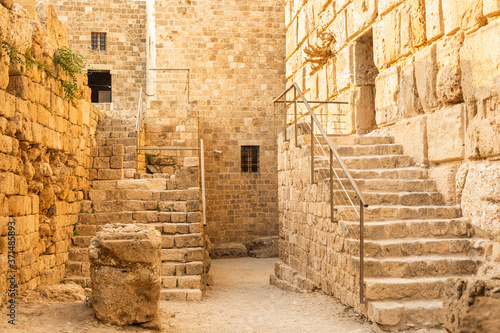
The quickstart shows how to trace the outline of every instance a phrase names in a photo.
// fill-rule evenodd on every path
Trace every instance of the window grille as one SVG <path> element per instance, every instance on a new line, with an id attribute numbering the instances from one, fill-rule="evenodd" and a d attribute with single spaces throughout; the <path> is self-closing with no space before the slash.
<path id="1" fill-rule="evenodd" d="M 259 146 L 241 146 L 241 173 L 255 173 L 259 172 Z"/>
<path id="2" fill-rule="evenodd" d="M 100 32 L 92 32 L 91 35 L 92 50 L 106 50 L 106 33 Z"/>

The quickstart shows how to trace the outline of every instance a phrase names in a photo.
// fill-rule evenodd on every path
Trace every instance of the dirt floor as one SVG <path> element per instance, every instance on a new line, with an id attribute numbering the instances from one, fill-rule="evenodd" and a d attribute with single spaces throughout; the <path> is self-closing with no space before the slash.
<path id="1" fill-rule="evenodd" d="M 201 302 L 161 302 L 161 308 L 163 323 L 163 332 L 184 333 L 228 333 L 249 332 L 254 333 L 335 332 L 372 332 L 368 323 L 334 299 L 319 293 L 305 294 L 286 292 L 269 285 L 269 275 L 273 270 L 275 259 L 261 259 L 243 258 L 237 259 L 213 260 L 211 273 L 214 283 Z M 66 333 L 76 333 L 149 332 L 155 332 L 138 327 L 120 328 L 101 324 L 94 317 L 91 309 L 84 301 L 66 300 L 73 295 L 57 296 L 55 301 L 44 298 L 38 293 L 32 292 L 25 298 L 25 302 L 18 304 L 15 328 L 8 324 L 5 308 L 1 310 L 0 325 L 0 332 Z M 84 295 L 79 295 L 75 298 L 84 299 Z"/>

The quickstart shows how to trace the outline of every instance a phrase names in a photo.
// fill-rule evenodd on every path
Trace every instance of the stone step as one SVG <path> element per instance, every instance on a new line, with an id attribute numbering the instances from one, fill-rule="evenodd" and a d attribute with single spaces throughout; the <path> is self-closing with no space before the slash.
<path id="1" fill-rule="evenodd" d="M 404 206 L 400 205 L 388 206 L 379 206 L 373 205 L 364 209 L 364 217 L 365 221 L 382 221 L 395 220 L 418 219 L 451 219 L 460 217 L 461 211 L 458 207 L 450 206 Z M 353 221 L 353 217 L 357 217 L 357 214 L 352 206 L 336 206 L 339 220 Z M 359 207 L 356 206 L 356 211 L 359 211 Z"/>
<path id="2" fill-rule="evenodd" d="M 92 239 L 95 237 L 93 236 L 73 236 L 71 237 L 72 241 L 72 244 L 77 247 L 84 248 L 88 248 Z"/>
<path id="3" fill-rule="evenodd" d="M 473 229 L 467 218 L 458 218 L 456 219 L 432 219 L 426 220 L 422 219 L 412 220 L 400 220 L 377 222 L 368 222 L 364 224 L 364 235 L 366 240 L 402 239 L 403 238 L 430 238 L 447 237 L 451 238 L 456 237 L 469 237 L 473 234 Z M 339 221 L 339 227 L 352 233 L 354 238 L 359 239 L 359 222 L 349 222 Z"/>
<path id="4" fill-rule="evenodd" d="M 161 293 L 161 299 L 169 301 L 202 301 L 202 294 L 201 290 L 197 289 L 170 289 L 162 288 Z"/>
<path id="5" fill-rule="evenodd" d="M 364 245 L 364 253 L 365 257 L 370 258 L 401 257 L 430 255 L 438 254 L 441 255 L 468 255 L 471 249 L 471 243 L 470 239 L 444 238 L 421 238 L 417 239 L 411 239 L 365 240 Z M 358 245 L 359 241 L 354 239 L 346 239 L 346 249 L 352 254 L 359 256 Z"/>
<path id="6" fill-rule="evenodd" d="M 99 201 L 116 200 L 132 200 L 155 201 L 180 201 L 199 200 L 200 196 L 199 188 L 191 188 L 184 190 L 156 190 L 126 189 L 114 189 L 91 189 L 89 192 L 89 198 L 94 201 L 99 200 Z"/>
<path id="7" fill-rule="evenodd" d="M 403 155 L 403 146 L 396 144 L 379 144 L 377 145 L 365 145 L 343 146 L 336 146 L 334 147 L 338 154 L 345 157 L 350 156 L 360 156 L 383 155 Z"/>
<path id="8" fill-rule="evenodd" d="M 406 155 L 378 155 L 374 156 L 355 156 L 343 157 L 342 160 L 348 170 L 353 169 L 384 169 L 405 168 L 411 166 L 412 162 L 410 157 Z M 334 161 L 334 168 L 340 168 L 338 162 Z"/>
<path id="9" fill-rule="evenodd" d="M 98 146 L 111 146 L 115 144 L 121 144 L 125 146 L 135 146 L 137 142 L 136 138 L 134 137 L 129 137 L 125 138 L 96 138 L 96 142 Z"/>
<path id="10" fill-rule="evenodd" d="M 365 277 L 390 277 L 399 278 L 448 276 L 474 274 L 480 261 L 467 256 L 451 255 L 444 256 L 438 255 L 429 255 L 425 256 L 420 256 L 398 257 L 378 259 L 376 258 L 365 258 Z M 354 270 L 359 266 L 359 258 L 353 257 Z"/>
<path id="11" fill-rule="evenodd" d="M 428 171 L 422 168 L 409 166 L 409 167 L 400 168 L 372 169 L 356 169 L 350 168 L 348 171 L 353 179 L 407 179 L 411 180 L 422 179 L 427 179 L 428 175 Z M 315 168 L 327 169 L 324 172 L 329 175 L 329 159 L 322 156 L 315 156 Z M 334 178 L 347 178 L 343 170 L 338 167 L 334 167 Z"/>
<path id="12" fill-rule="evenodd" d="M 365 201 L 370 205 L 395 205 L 412 206 L 433 205 L 437 205 L 441 206 L 444 205 L 444 200 L 442 194 L 438 192 L 401 192 L 397 193 L 373 192 L 362 191 L 362 195 Z M 342 190 L 334 190 L 335 205 L 347 205 L 348 199 L 352 200 L 354 204 L 359 204 L 359 199 L 354 190 L 349 190 L 346 192 Z"/>
<path id="13" fill-rule="evenodd" d="M 390 136 L 379 137 L 373 136 L 363 136 L 357 135 L 345 136 L 331 135 L 327 135 L 327 136 L 333 146 L 342 146 L 365 145 L 391 144 L 395 143 L 394 142 L 394 138 Z"/>
<path id="14" fill-rule="evenodd" d="M 171 262 L 163 261 L 162 264 L 162 276 L 174 276 L 197 275 L 201 275 L 203 271 L 203 261 L 181 262 Z"/>
<path id="15" fill-rule="evenodd" d="M 359 190 L 363 192 L 368 191 L 390 192 L 394 193 L 399 192 L 436 192 L 436 184 L 434 180 L 424 179 L 353 179 Z M 329 181 L 329 170 L 320 168 L 320 169 L 315 170 L 316 174 L 315 178 L 317 182 L 321 180 L 327 184 Z M 353 188 L 350 182 L 347 178 L 338 178 L 334 177 L 334 183 L 333 181 L 334 188 L 342 188 L 342 186 L 347 189 Z"/>
<path id="16" fill-rule="evenodd" d="M 100 126 L 127 126 L 134 127 L 135 129 L 136 119 L 125 119 L 107 118 L 104 118 L 100 119 Z"/>
<path id="17" fill-rule="evenodd" d="M 120 212 L 106 212 L 84 213 L 79 214 L 79 223 L 86 225 L 102 225 L 112 223 L 153 223 L 151 224 L 160 223 L 199 223 L 201 216 L 201 212 L 168 212 L 146 211 L 124 211 Z"/>
<path id="18" fill-rule="evenodd" d="M 136 173 L 136 176 L 135 174 L 136 179 L 146 179 L 159 178 L 163 178 L 170 179 L 171 175 L 166 173 L 158 173 L 154 174 L 144 173 Z"/>
<path id="19" fill-rule="evenodd" d="M 448 277 L 417 277 L 415 278 L 369 278 L 365 279 L 365 295 L 368 301 L 400 300 L 409 299 L 439 299 L 442 295 L 443 287 Z"/>
<path id="20" fill-rule="evenodd" d="M 88 262 L 89 260 L 88 252 L 88 248 L 84 248 L 70 247 L 69 252 L 69 261 L 78 262 Z"/>
<path id="21" fill-rule="evenodd" d="M 183 201 L 172 201 L 174 202 L 155 200 L 148 201 L 142 200 L 132 200 L 128 200 L 96 201 L 86 201 L 82 202 L 82 212 L 87 213 L 111 212 L 140 211 L 174 212 L 195 212 L 200 211 L 199 206 L 199 200 Z"/>
<path id="22" fill-rule="evenodd" d="M 99 129 L 96 133 L 96 139 L 118 138 L 128 138 L 133 137 L 134 139 L 137 135 L 134 128 L 134 131 L 100 131 Z"/>
<path id="23" fill-rule="evenodd" d="M 110 181 L 102 180 L 92 181 L 92 188 L 97 190 L 120 189 L 144 190 L 153 191 L 159 191 L 167 189 L 167 180 L 158 178 L 159 179 L 137 179 L 115 180 L 108 180 Z"/>
<path id="24" fill-rule="evenodd" d="M 70 275 L 66 273 L 64 280 L 67 282 L 73 282 L 85 288 L 91 287 L 91 280 L 89 275 L 83 275 L 82 273 L 82 276 L 76 275 Z"/>
<path id="25" fill-rule="evenodd" d="M 384 327 L 403 327 L 409 324 L 415 328 L 430 327 L 443 323 L 444 317 L 443 309 L 441 300 L 410 300 L 406 301 L 390 301 L 368 302 L 368 315 L 371 319 Z"/>
<path id="26" fill-rule="evenodd" d="M 202 281 L 200 275 L 194 275 L 192 276 L 162 276 L 162 287 L 168 289 L 200 289 Z"/>
<path id="27" fill-rule="evenodd" d="M 196 234 L 182 234 L 176 235 L 162 236 L 162 262 L 177 263 L 175 262 L 182 263 L 198 261 L 203 261 L 202 241 L 202 237 L 200 233 Z M 164 248 L 163 240 L 166 238 L 170 239 L 169 240 L 168 248 Z M 176 275 L 180 274 L 172 274 L 164 273 L 165 276 Z"/>

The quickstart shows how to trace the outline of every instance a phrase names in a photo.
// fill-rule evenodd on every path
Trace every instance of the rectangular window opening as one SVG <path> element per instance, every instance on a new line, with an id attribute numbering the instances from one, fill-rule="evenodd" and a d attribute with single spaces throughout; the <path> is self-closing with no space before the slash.
<path id="1" fill-rule="evenodd" d="M 106 42 L 107 34 L 102 32 L 92 32 L 91 35 L 92 50 L 106 50 Z"/>
<path id="2" fill-rule="evenodd" d="M 259 154 L 259 146 L 241 146 L 241 173 L 259 173 L 259 161 L 260 157 Z"/>
<path id="3" fill-rule="evenodd" d="M 88 70 L 88 85 L 91 89 L 91 99 L 92 103 L 108 103 L 112 102 L 112 98 L 111 94 L 112 88 L 112 76 L 109 71 Z"/>

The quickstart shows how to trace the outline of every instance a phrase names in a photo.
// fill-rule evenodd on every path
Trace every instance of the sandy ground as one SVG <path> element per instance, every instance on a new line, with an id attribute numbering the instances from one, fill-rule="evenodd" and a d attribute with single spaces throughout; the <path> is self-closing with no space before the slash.
<path id="1" fill-rule="evenodd" d="M 286 292 L 269 285 L 269 275 L 273 270 L 275 259 L 260 259 L 245 258 L 237 259 L 213 260 L 211 273 L 214 283 L 201 302 L 161 302 L 161 309 L 163 324 L 163 332 L 182 333 L 224 333 L 253 332 L 258 333 L 349 332 L 353 333 L 372 332 L 368 323 L 334 299 L 319 293 L 305 294 Z M 3 308 L 0 315 L 0 332 L 25 333 L 89 333 L 140 332 L 144 333 L 153 331 L 134 326 L 121 328 L 101 324 L 94 317 L 91 309 L 83 301 L 57 302 L 30 295 L 25 303 L 18 304 L 17 309 L 16 326 L 9 325 Z"/>

